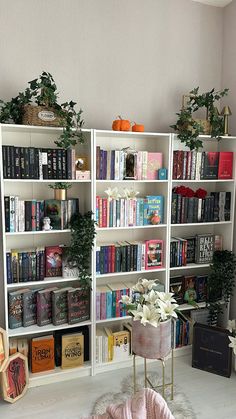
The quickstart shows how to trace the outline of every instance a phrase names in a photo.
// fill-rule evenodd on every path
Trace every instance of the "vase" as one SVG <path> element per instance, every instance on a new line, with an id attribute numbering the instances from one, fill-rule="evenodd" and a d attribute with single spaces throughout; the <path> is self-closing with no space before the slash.
<path id="1" fill-rule="evenodd" d="M 163 359 L 170 353 L 171 349 L 171 319 L 167 320 L 168 321 L 158 323 L 157 328 L 147 323 L 146 323 L 145 327 L 139 320 L 132 322 L 132 349 L 135 354 L 148 359 Z"/>
<path id="2" fill-rule="evenodd" d="M 57 200 L 66 200 L 67 198 L 67 193 L 66 189 L 54 189 L 54 199 Z"/>

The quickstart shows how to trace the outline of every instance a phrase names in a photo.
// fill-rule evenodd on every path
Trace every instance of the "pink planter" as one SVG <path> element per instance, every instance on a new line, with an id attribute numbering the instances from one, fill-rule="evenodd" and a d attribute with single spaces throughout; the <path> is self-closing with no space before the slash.
<path id="1" fill-rule="evenodd" d="M 167 321 L 159 323 L 157 327 L 155 327 L 149 324 L 144 325 L 139 321 L 132 321 L 132 349 L 135 354 L 148 359 L 162 359 L 170 353 L 171 349 L 171 319 L 167 320 Z"/>

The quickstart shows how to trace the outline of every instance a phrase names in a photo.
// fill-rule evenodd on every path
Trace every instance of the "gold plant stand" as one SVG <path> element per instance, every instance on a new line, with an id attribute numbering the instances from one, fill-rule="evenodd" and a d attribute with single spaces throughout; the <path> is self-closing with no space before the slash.
<path id="1" fill-rule="evenodd" d="M 165 397 L 165 392 L 166 388 L 170 387 L 171 389 L 171 400 L 175 399 L 174 398 L 174 361 L 173 348 L 171 351 L 171 381 L 167 383 L 165 381 L 165 360 L 163 359 L 156 359 L 162 362 L 162 384 L 157 386 L 153 386 L 153 385 L 147 376 L 147 358 L 143 358 L 144 360 L 144 379 L 145 387 L 146 389 L 148 384 L 153 390 L 162 389 L 162 395 L 164 399 Z M 133 354 L 133 366 L 134 394 L 136 391 L 136 354 Z"/>

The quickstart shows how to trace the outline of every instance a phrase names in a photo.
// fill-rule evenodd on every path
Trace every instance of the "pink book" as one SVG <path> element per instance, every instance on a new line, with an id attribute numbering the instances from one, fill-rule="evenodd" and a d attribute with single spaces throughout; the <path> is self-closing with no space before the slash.
<path id="1" fill-rule="evenodd" d="M 142 179 L 142 152 L 140 151 L 138 151 L 137 156 L 137 179 L 140 180 Z"/>
<path id="2" fill-rule="evenodd" d="M 163 153 L 157 152 L 148 152 L 147 172 L 147 179 L 150 180 L 154 180 L 158 179 L 158 171 L 161 167 L 162 168 L 163 157 Z"/>
<path id="3" fill-rule="evenodd" d="M 107 200 L 108 202 L 107 198 L 102 198 L 102 227 L 107 227 Z"/>
<path id="4" fill-rule="evenodd" d="M 97 291 L 96 294 L 96 320 L 100 320 L 100 292 Z"/>
<path id="5" fill-rule="evenodd" d="M 163 265 L 163 240 L 159 240 L 156 239 L 152 240 L 146 240 L 145 242 L 146 246 L 145 259 L 145 269 L 148 270 L 157 269 L 162 267 Z"/>

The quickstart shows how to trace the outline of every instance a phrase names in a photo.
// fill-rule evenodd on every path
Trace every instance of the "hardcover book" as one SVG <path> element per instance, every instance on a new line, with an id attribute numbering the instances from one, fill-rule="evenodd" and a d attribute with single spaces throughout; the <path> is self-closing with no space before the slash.
<path id="1" fill-rule="evenodd" d="M 189 303 L 191 304 L 192 302 L 197 300 L 197 294 L 196 289 L 195 276 L 185 276 L 184 279 L 184 302 Z"/>
<path id="2" fill-rule="evenodd" d="M 68 322 L 68 302 L 67 293 L 70 288 L 71 290 L 71 287 L 66 287 L 64 288 L 52 291 L 52 320 L 54 325 L 60 325 Z"/>
<path id="3" fill-rule="evenodd" d="M 149 195 L 148 197 L 147 195 L 145 200 L 144 198 L 144 225 L 152 224 L 156 225 L 157 224 L 162 224 L 164 221 L 164 197 L 162 196 Z"/>
<path id="4" fill-rule="evenodd" d="M 196 276 L 195 280 L 196 284 L 197 300 L 197 302 L 205 302 L 207 298 L 207 282 L 208 276 L 206 275 L 198 275 L 200 276 Z"/>
<path id="5" fill-rule="evenodd" d="M 218 175 L 218 179 L 232 179 L 233 161 L 233 152 L 220 152 L 219 155 L 219 162 Z"/>
<path id="6" fill-rule="evenodd" d="M 186 238 L 187 242 L 187 255 L 186 260 L 187 264 L 190 263 L 195 263 L 195 250 L 196 242 L 196 238 L 195 236 L 193 237 Z"/>
<path id="7" fill-rule="evenodd" d="M 45 277 L 61 277 L 62 275 L 62 258 L 63 248 L 60 246 L 47 246 L 49 247 L 45 247 L 45 273 Z"/>
<path id="8" fill-rule="evenodd" d="M 61 202 L 60 200 L 50 199 L 49 200 L 45 200 L 45 217 L 49 217 L 51 222 L 51 227 L 55 230 L 61 230 L 62 228 L 62 215 Z"/>
<path id="9" fill-rule="evenodd" d="M 89 361 L 90 357 L 90 349 L 89 342 L 90 344 L 89 333 L 89 327 L 87 326 L 79 326 L 81 327 L 76 326 L 68 329 L 56 330 L 54 335 L 55 337 L 55 362 L 56 366 L 61 366 L 62 360 L 62 336 L 65 336 L 69 334 L 74 334 L 74 333 L 78 334 L 82 333 L 82 334 L 84 338 L 84 361 Z"/>
<path id="10" fill-rule="evenodd" d="M 183 298 L 184 294 L 183 283 L 184 277 L 182 276 L 173 276 L 175 277 L 170 277 L 170 292 L 175 294 L 174 295 L 173 298 L 175 298 L 177 303 L 179 304 L 183 304 Z"/>
<path id="11" fill-rule="evenodd" d="M 10 292 L 8 294 L 8 303 L 9 323 L 9 327 L 10 329 L 14 329 L 20 327 L 22 327 L 23 323 L 23 293 L 24 293 L 30 290 L 27 289 L 21 289 L 21 290 Z"/>
<path id="12" fill-rule="evenodd" d="M 145 269 L 148 270 L 155 269 L 159 268 L 163 266 L 163 240 L 147 240 L 146 242 L 145 240 L 146 246 Z"/>
<path id="13" fill-rule="evenodd" d="M 75 368 L 83 365 L 84 361 L 84 337 L 82 333 L 81 332 L 79 333 L 70 334 L 66 335 L 62 335 L 62 360 L 61 367 L 62 369 L 67 368 Z"/>
<path id="14" fill-rule="evenodd" d="M 113 335 L 113 361 L 121 361 L 129 359 L 130 349 L 130 334 L 129 332 L 124 330 L 125 331 L 114 332 Z"/>
<path id="15" fill-rule="evenodd" d="M 23 326 L 26 327 L 30 326 L 37 323 L 37 290 L 30 290 L 22 294 L 23 298 Z"/>
<path id="16" fill-rule="evenodd" d="M 214 234 L 208 233 L 210 234 L 205 234 L 197 235 L 196 238 L 196 248 L 195 259 L 196 263 L 200 264 L 201 263 L 208 263 L 212 262 L 214 250 L 215 243 L 215 239 Z"/>
<path id="17" fill-rule="evenodd" d="M 203 173 L 204 179 L 217 179 L 218 177 L 218 170 L 219 156 L 219 152 L 205 152 L 204 163 L 204 169 Z"/>
<path id="18" fill-rule="evenodd" d="M 53 288 L 49 288 L 42 290 L 38 291 L 37 296 L 37 322 L 38 326 L 43 326 L 52 323 L 52 291 L 56 290 L 58 288 L 56 287 L 51 287 Z"/>
<path id="19" fill-rule="evenodd" d="M 158 170 L 162 168 L 162 166 L 163 154 L 158 152 L 148 152 L 148 156 L 147 173 L 147 179 L 150 180 L 156 180 L 158 177 Z"/>
<path id="20" fill-rule="evenodd" d="M 54 337 L 51 335 L 47 336 L 44 336 L 36 338 L 33 338 L 31 342 L 31 369 L 32 373 L 35 373 L 44 371 L 53 370 L 55 366 L 54 361 Z"/>
<path id="21" fill-rule="evenodd" d="M 69 290 L 68 291 L 68 322 L 69 324 L 73 324 L 84 321 L 88 320 L 90 317 L 90 291 L 79 288 L 73 288 Z"/>

